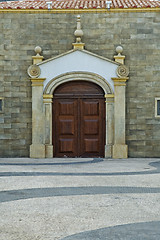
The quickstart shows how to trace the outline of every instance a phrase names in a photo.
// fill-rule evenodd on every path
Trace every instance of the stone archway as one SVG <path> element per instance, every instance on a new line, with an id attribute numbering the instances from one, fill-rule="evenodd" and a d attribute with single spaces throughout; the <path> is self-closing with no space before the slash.
<path id="1" fill-rule="evenodd" d="M 44 109 L 45 115 L 44 119 L 45 131 L 45 147 L 46 157 L 50 158 L 54 155 L 53 151 L 54 151 L 53 147 L 52 138 L 52 133 L 54 134 L 53 130 L 52 129 L 52 98 L 54 98 L 54 90 L 59 86 L 64 83 L 71 81 L 85 81 L 92 82 L 101 87 L 105 93 L 104 97 L 106 98 L 105 105 L 106 103 L 106 115 L 105 119 L 106 125 L 105 130 L 106 128 L 105 149 L 105 154 L 104 154 L 106 158 L 112 157 L 113 134 L 114 129 L 113 114 L 114 110 L 113 106 L 114 102 L 114 96 L 113 91 L 111 87 L 104 78 L 96 74 L 85 72 L 73 72 L 65 74 L 64 74 L 57 77 L 51 80 L 47 85 L 44 90 L 43 98 L 44 100 Z"/>
<path id="2" fill-rule="evenodd" d="M 101 76 L 97 74 L 88 72 L 72 72 L 68 73 L 62 74 L 52 79 L 46 86 L 44 90 L 44 94 L 53 94 L 54 90 L 60 85 L 66 82 L 71 81 L 75 81 L 80 80 L 85 81 L 92 82 L 98 85 L 103 89 L 105 94 L 113 94 L 113 90 L 109 83 Z"/>
<path id="3" fill-rule="evenodd" d="M 73 50 L 67 52 L 47 60 L 43 61 L 43 56 L 40 56 L 41 48 L 36 46 L 35 51 L 37 55 L 32 57 L 34 65 L 30 66 L 28 70 L 28 73 L 31 78 L 32 84 L 32 144 L 30 147 L 30 157 L 34 158 L 53 157 L 52 130 L 52 101 L 54 90 L 60 85 L 65 82 L 78 80 L 92 82 L 100 86 L 104 90 L 106 101 L 106 128 L 105 151 L 105 157 L 107 158 L 111 157 L 116 158 L 128 158 L 128 147 L 125 141 L 125 90 L 126 82 L 128 79 L 129 70 L 124 64 L 125 55 L 121 55 L 123 49 L 120 45 L 116 48 L 117 56 L 114 56 L 115 62 L 111 60 L 95 54 L 84 49 L 85 44 L 80 41 L 83 34 L 81 29 L 80 16 L 77 19 L 77 30 L 75 31 L 76 41 L 73 45 Z"/>

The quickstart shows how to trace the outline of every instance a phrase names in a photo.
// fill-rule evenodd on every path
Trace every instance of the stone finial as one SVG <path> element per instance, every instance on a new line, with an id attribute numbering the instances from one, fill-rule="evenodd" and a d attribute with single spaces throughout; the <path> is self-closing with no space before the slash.
<path id="1" fill-rule="evenodd" d="M 33 62 L 33 64 L 36 64 L 42 62 L 42 60 L 45 58 L 39 54 L 42 52 L 42 48 L 38 46 L 36 46 L 34 50 L 36 54 L 36 56 L 32 56 Z"/>
<path id="2" fill-rule="evenodd" d="M 83 36 L 83 32 L 81 28 L 81 22 L 80 15 L 78 15 L 77 18 L 77 28 L 74 33 L 74 34 L 76 37 L 76 41 L 77 43 L 81 42 L 81 37 Z"/>
<path id="3" fill-rule="evenodd" d="M 116 51 L 118 55 L 116 56 L 114 56 L 115 62 L 122 64 L 124 64 L 125 56 L 120 54 L 123 52 L 123 48 L 121 46 L 117 46 L 116 49 Z"/>
<path id="4" fill-rule="evenodd" d="M 77 28 L 74 33 L 74 34 L 76 38 L 76 43 L 71 44 L 74 46 L 74 49 L 79 49 L 83 50 L 84 48 L 84 46 L 85 44 L 81 42 L 81 37 L 83 36 L 83 32 L 81 28 L 81 19 L 79 15 L 77 17 Z"/>
<path id="5" fill-rule="evenodd" d="M 40 46 L 36 46 L 34 50 L 36 51 L 34 52 L 38 55 L 35 56 L 40 56 L 41 51 L 42 53 L 42 48 Z"/>
<path id="6" fill-rule="evenodd" d="M 117 46 L 116 49 L 117 54 L 118 52 L 118 56 L 121 56 L 122 51 L 123 53 L 123 48 L 121 46 Z"/>

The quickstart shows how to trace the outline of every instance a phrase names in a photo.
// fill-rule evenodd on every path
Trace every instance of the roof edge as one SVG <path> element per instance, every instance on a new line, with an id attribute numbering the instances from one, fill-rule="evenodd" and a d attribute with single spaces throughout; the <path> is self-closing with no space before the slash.
<path id="1" fill-rule="evenodd" d="M 38 9 L 34 8 L 30 9 L 22 9 L 0 8 L 0 13 L 58 13 L 56 14 L 62 13 L 60 14 L 67 13 L 72 13 L 76 14 L 85 13 L 108 13 L 108 14 L 116 12 L 158 12 L 160 11 L 160 7 L 149 7 L 145 8 L 141 7 L 143 8 L 116 8 L 108 10 L 104 8 L 102 9 L 92 9 L 94 8 L 88 9 L 50 9 L 52 10 L 44 9 Z"/>

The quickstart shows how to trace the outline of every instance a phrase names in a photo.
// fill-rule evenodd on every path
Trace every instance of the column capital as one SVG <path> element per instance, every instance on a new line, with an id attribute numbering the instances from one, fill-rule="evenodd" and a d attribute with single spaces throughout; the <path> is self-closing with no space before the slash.
<path id="1" fill-rule="evenodd" d="M 105 94 L 104 97 L 107 98 L 114 98 L 114 94 Z"/>
<path id="2" fill-rule="evenodd" d="M 106 101 L 104 102 L 109 103 L 113 103 L 114 101 L 114 94 L 105 94 L 104 96 L 106 99 Z"/>
<path id="3" fill-rule="evenodd" d="M 124 77 L 122 78 L 112 78 L 112 79 L 114 82 L 114 86 L 126 86 L 126 81 L 130 78 L 128 77 Z"/>
<path id="4" fill-rule="evenodd" d="M 32 86 L 43 86 L 43 82 L 47 79 L 45 78 L 31 78 Z"/>
<path id="5" fill-rule="evenodd" d="M 52 101 L 53 95 L 51 94 L 43 94 L 43 102 L 46 103 L 52 103 Z"/>

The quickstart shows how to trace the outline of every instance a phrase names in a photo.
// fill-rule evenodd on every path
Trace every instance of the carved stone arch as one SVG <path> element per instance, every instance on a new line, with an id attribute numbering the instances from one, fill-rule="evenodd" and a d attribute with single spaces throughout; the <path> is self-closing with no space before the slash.
<path id="1" fill-rule="evenodd" d="M 30 147 L 30 157 L 35 158 L 52 158 L 53 156 L 52 134 L 54 134 L 52 131 L 52 100 L 54 91 L 57 87 L 63 83 L 70 81 L 74 81 L 79 80 L 89 81 L 100 86 L 103 90 L 105 94 L 106 101 L 106 130 L 105 153 L 105 158 L 127 158 L 127 152 L 128 154 L 127 146 L 125 143 L 125 90 L 126 82 L 128 79 L 127 77 L 123 78 L 111 78 L 114 83 L 114 88 L 112 82 L 108 83 L 104 78 L 99 75 L 94 73 L 86 72 L 80 71 L 82 72 L 71 72 L 59 75 L 51 80 L 48 84 L 45 78 L 31 78 L 32 84 L 32 144 Z"/>
<path id="2" fill-rule="evenodd" d="M 113 94 L 113 90 L 109 83 L 102 77 L 99 75 L 94 73 L 86 72 L 69 72 L 71 73 L 66 73 L 58 76 L 54 78 L 46 85 L 44 90 L 44 94 L 53 94 L 54 90 L 60 85 L 66 82 L 71 81 L 75 81 L 79 80 L 84 81 L 82 80 L 92 82 L 100 86 L 104 91 L 105 95 L 108 94 Z"/>
<path id="3" fill-rule="evenodd" d="M 86 81 L 91 82 L 99 86 L 103 89 L 105 95 L 104 96 L 106 99 L 106 118 L 105 120 L 106 124 L 106 128 L 105 153 L 105 157 L 111 157 L 112 155 L 112 151 L 111 153 L 113 143 L 114 119 L 113 120 L 114 108 L 114 97 L 113 90 L 110 84 L 101 76 L 97 74 L 88 72 L 70 72 L 68 73 L 62 74 L 50 80 L 44 88 L 44 93 L 43 91 L 45 110 L 44 109 L 45 115 L 45 139 L 46 153 L 46 157 L 52 157 L 53 155 L 54 150 L 52 142 L 52 134 L 54 134 L 52 130 L 52 99 L 51 99 L 54 94 L 54 90 L 59 86 L 64 83 L 72 81 Z"/>

